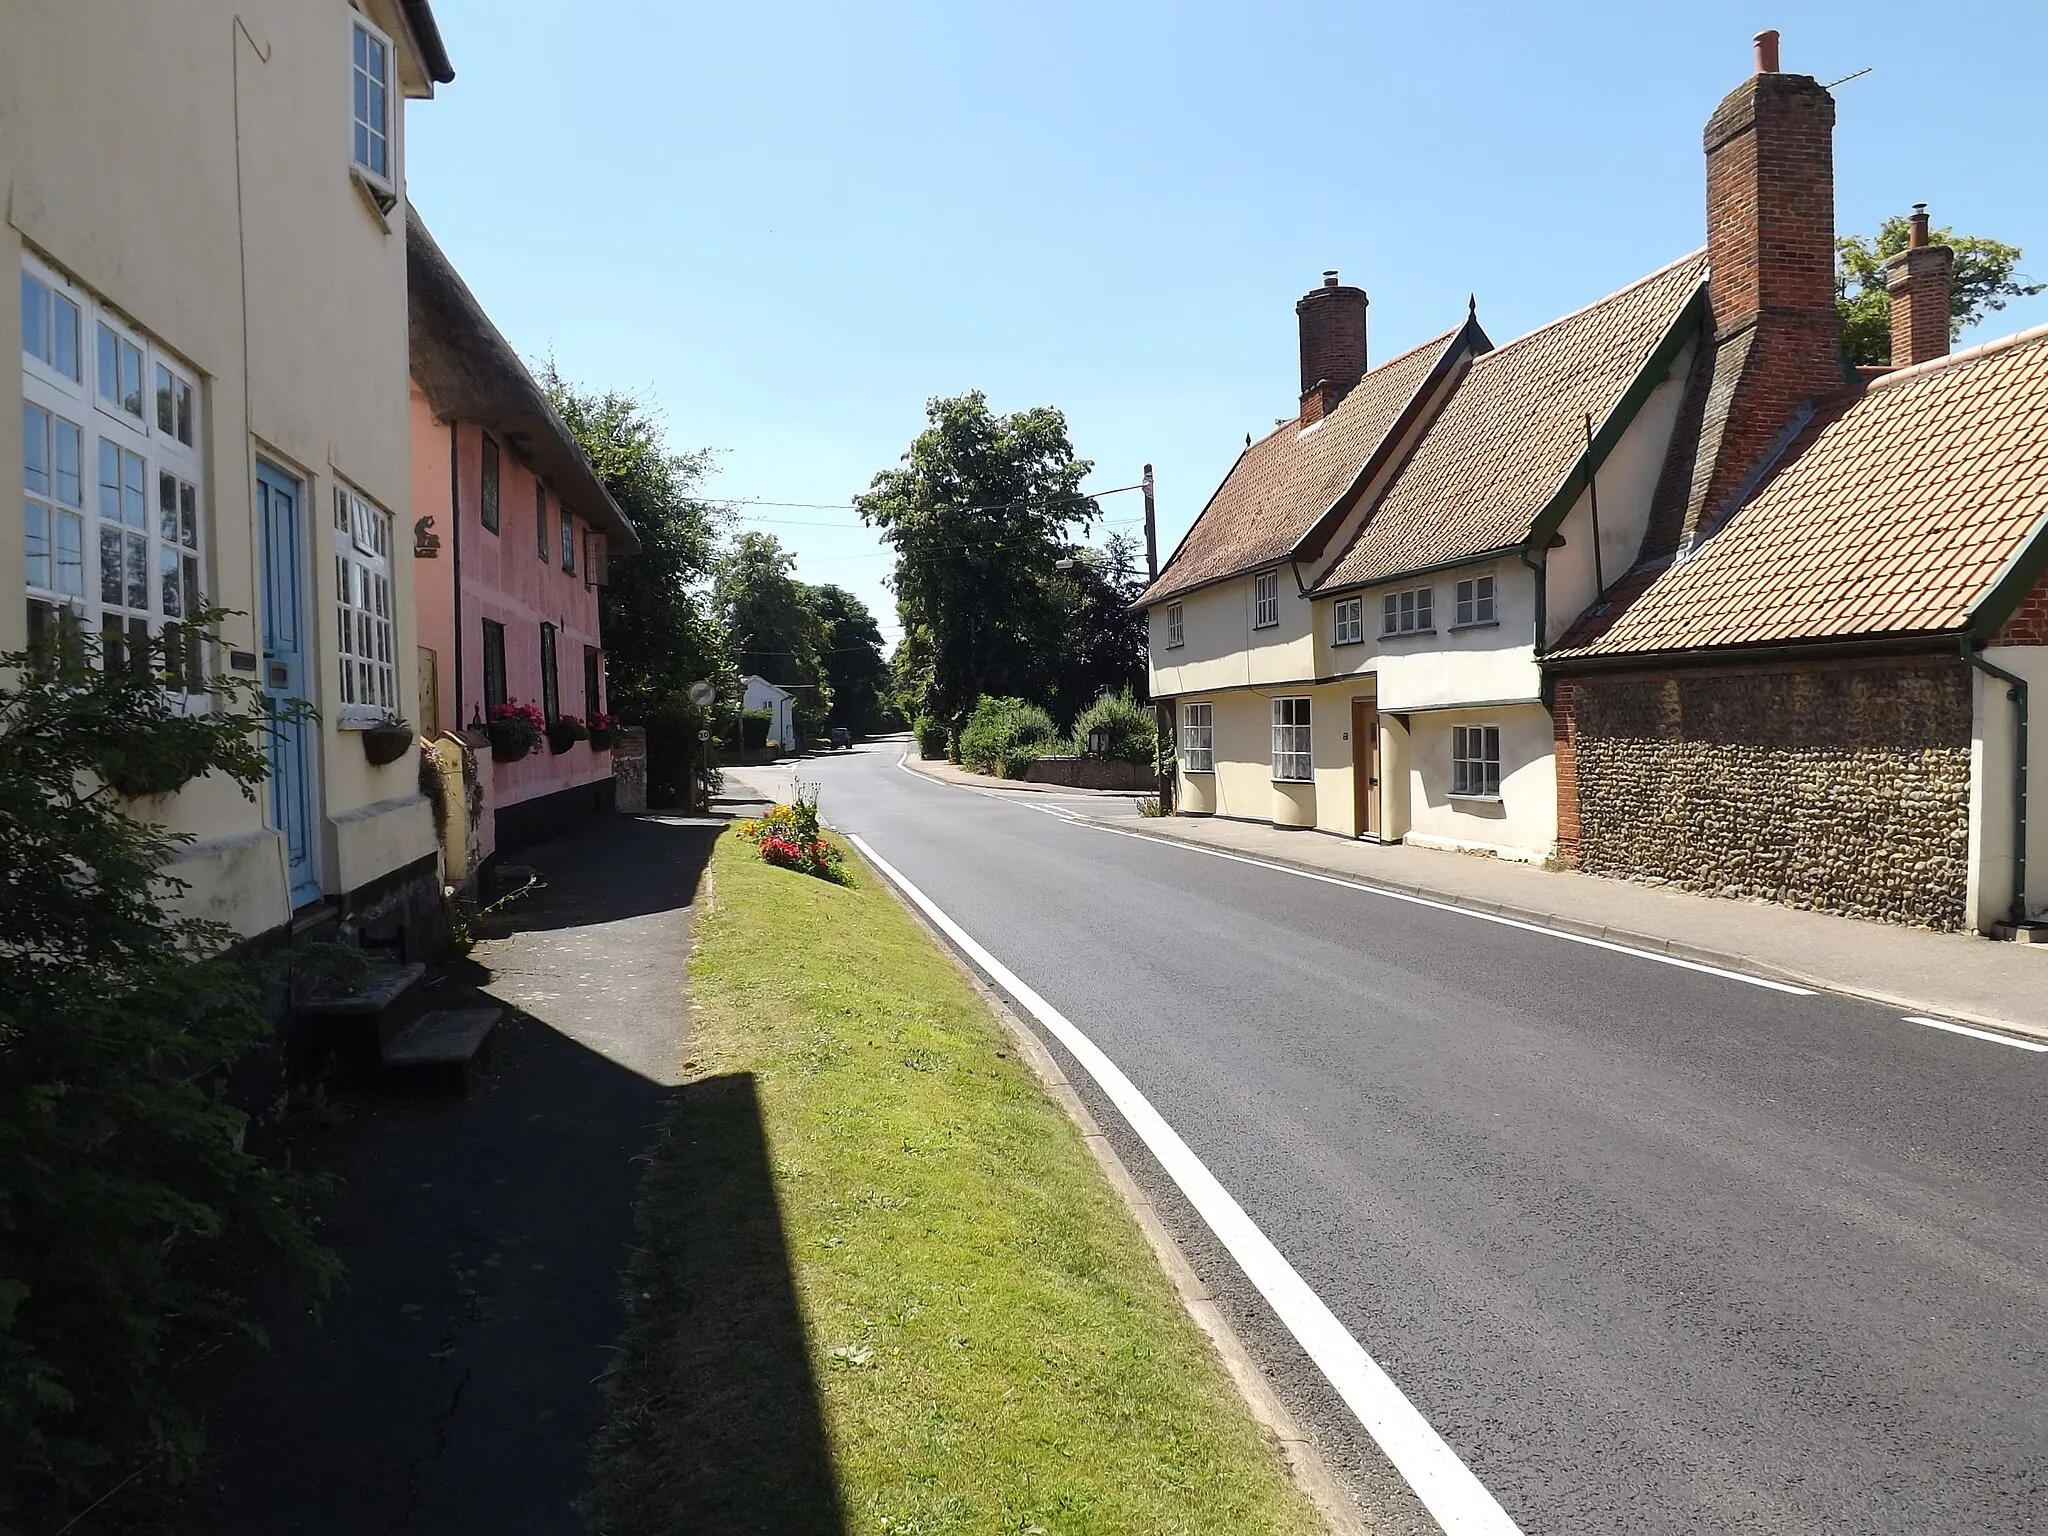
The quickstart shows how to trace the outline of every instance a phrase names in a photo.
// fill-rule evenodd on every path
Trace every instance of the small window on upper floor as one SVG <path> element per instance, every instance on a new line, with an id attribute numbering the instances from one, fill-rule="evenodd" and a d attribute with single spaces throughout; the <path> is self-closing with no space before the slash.
<path id="1" fill-rule="evenodd" d="M 83 382 L 82 363 L 80 353 L 81 313 L 79 304 L 56 287 L 25 269 L 21 275 L 21 320 L 23 354 L 73 384 Z"/>
<path id="2" fill-rule="evenodd" d="M 545 563 L 550 557 L 548 526 L 547 495 L 543 482 L 536 478 L 535 485 L 536 535 L 538 558 Z"/>
<path id="3" fill-rule="evenodd" d="M 1382 636 L 1390 636 L 1433 632 L 1433 589 L 1428 586 L 1386 594 L 1383 600 Z"/>
<path id="4" fill-rule="evenodd" d="M 561 568 L 566 572 L 574 572 L 576 567 L 574 525 L 573 517 L 566 506 L 561 509 L 560 534 Z"/>
<path id="5" fill-rule="evenodd" d="M 1458 627 L 1488 625 L 1496 623 L 1495 578 L 1489 575 L 1457 581 L 1455 592 L 1455 623 Z"/>
<path id="6" fill-rule="evenodd" d="M 500 531 L 500 455 L 498 445 L 487 432 L 482 438 L 481 453 L 480 518 L 483 527 L 494 534 Z"/>
<path id="7" fill-rule="evenodd" d="M 1267 571 L 1259 574 L 1255 579 L 1255 601 L 1254 628 L 1274 627 L 1279 623 L 1279 579 L 1277 571 Z"/>
<path id="8" fill-rule="evenodd" d="M 1166 628 L 1167 633 L 1166 644 L 1167 648 L 1176 648 L 1184 645 L 1184 627 L 1183 606 L 1178 603 L 1168 605 Z"/>
<path id="9" fill-rule="evenodd" d="M 1362 599 L 1356 597 L 1337 600 L 1333 607 L 1334 623 L 1333 642 L 1338 645 L 1361 644 L 1364 638 L 1362 612 Z"/>
<path id="10" fill-rule="evenodd" d="M 358 14 L 352 22 L 352 163 L 376 188 L 387 195 L 395 192 L 392 145 L 393 131 L 393 51 L 389 38 Z"/>

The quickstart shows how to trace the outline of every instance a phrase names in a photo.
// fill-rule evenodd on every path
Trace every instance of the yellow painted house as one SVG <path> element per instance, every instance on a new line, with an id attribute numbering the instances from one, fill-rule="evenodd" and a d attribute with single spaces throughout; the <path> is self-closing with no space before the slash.
<path id="1" fill-rule="evenodd" d="M 368 762 L 361 731 L 387 718 L 419 719 L 411 589 L 404 105 L 453 75 L 426 0 L 70 0 L 9 6 L 0 61 L 0 254 L 18 273 L 19 303 L 0 305 L 0 346 L 19 363 L 0 372 L 12 398 L 0 408 L 0 463 L 21 485 L 0 550 L 0 580 L 22 596 L 0 607 L 0 649 L 16 650 L 46 625 L 79 622 L 114 650 L 202 605 L 234 610 L 211 664 L 257 678 L 272 696 L 308 699 L 318 717 L 274 743 L 271 782 L 255 804 L 216 779 L 134 807 L 196 837 L 174 872 L 191 884 L 186 903 L 252 937 L 320 920 L 367 941 L 409 945 L 418 917 L 436 897 L 435 834 L 414 751 L 383 767 Z"/>

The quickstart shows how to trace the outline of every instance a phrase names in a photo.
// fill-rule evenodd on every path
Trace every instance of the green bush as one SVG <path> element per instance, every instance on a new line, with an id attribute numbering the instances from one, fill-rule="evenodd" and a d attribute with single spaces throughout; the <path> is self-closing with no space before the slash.
<path id="1" fill-rule="evenodd" d="M 766 748 L 772 716 L 767 710 L 746 710 L 741 715 L 741 746 L 743 751 L 760 751 Z"/>
<path id="2" fill-rule="evenodd" d="M 948 757 L 949 733 L 944 723 L 927 714 L 919 714 L 913 722 L 912 729 L 920 757 L 929 760 L 940 760 Z"/>
<path id="3" fill-rule="evenodd" d="M 1152 763 L 1156 750 L 1156 723 L 1152 707 L 1138 703 L 1127 689 L 1116 694 L 1104 693 L 1077 717 L 1073 726 L 1071 750 L 1076 755 L 1139 764 Z M 1108 738 L 1100 750 L 1090 751 L 1090 739 L 1100 734 Z"/>
<path id="4" fill-rule="evenodd" d="M 1051 717 L 1041 707 L 1016 698 L 984 697 L 978 700 L 959 736 L 960 761 L 972 771 L 1020 779 L 1031 761 L 1057 746 L 1060 738 Z"/>
<path id="5" fill-rule="evenodd" d="M 167 625 L 151 670 L 97 667 L 92 636 L 69 636 L 61 650 L 0 656 L 0 839 L 7 855 L 0 885 L 0 1312 L 0 1518 L 25 1490 L 56 1490 L 60 1498 L 103 1491 L 116 1464 L 146 1454 L 175 1476 L 191 1470 L 201 1449 L 197 1428 L 165 1388 L 162 1356 L 172 1327 L 248 1323 L 229 1283 L 266 1254 L 282 1254 L 324 1286 L 336 1271 L 297 1218 L 294 1201 L 304 1188 L 244 1150 L 247 1117 L 226 1098 L 225 1078 L 269 1032 L 261 1007 L 266 980 L 227 927 L 175 914 L 167 902 L 184 884 L 163 871 L 189 836 L 128 815 L 114 782 L 153 789 L 206 771 L 252 794 L 268 775 L 262 707 L 254 684 L 214 668 L 209 710 L 192 711 L 163 684 L 208 639 L 199 624 Z"/>

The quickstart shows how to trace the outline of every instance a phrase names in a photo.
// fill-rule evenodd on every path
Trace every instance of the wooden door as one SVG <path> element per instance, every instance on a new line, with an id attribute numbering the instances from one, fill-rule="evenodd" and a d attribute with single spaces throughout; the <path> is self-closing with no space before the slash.
<path id="1" fill-rule="evenodd" d="M 1376 700 L 1355 698 L 1352 702 L 1351 738 L 1353 749 L 1353 771 L 1356 836 L 1377 838 L 1380 833 L 1380 760 Z"/>
<path id="2" fill-rule="evenodd" d="M 269 727 L 271 817 L 285 839 L 290 900 L 294 910 L 322 896 L 314 839 L 314 759 L 318 740 L 311 715 L 292 716 L 287 708 L 311 694 L 307 677 L 312 636 L 308 625 L 301 482 L 266 463 L 258 463 L 257 485 L 263 568 L 263 689 L 275 713 Z"/>

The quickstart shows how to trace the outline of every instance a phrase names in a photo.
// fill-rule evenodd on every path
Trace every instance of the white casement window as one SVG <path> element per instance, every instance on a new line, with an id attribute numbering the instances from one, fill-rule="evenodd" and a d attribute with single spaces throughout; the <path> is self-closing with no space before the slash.
<path id="1" fill-rule="evenodd" d="M 1276 570 L 1259 574 L 1255 579 L 1255 601 L 1254 628 L 1274 627 L 1279 623 L 1279 577 Z"/>
<path id="2" fill-rule="evenodd" d="M 187 619 L 205 606 L 201 588 L 204 487 L 201 401 L 194 371 L 76 285 L 30 257 L 22 270 L 24 551 L 30 640 L 54 637 L 61 627 L 97 633 L 105 666 L 147 662 L 150 636 L 167 622 Z M 197 693 L 202 681 L 196 652 L 177 665 L 173 685 Z"/>
<path id="3" fill-rule="evenodd" d="M 1433 631 L 1433 588 L 1422 587 L 1386 594 L 1383 600 L 1382 635 L 1398 635 Z"/>
<path id="4" fill-rule="evenodd" d="M 343 729 L 362 728 L 398 717 L 391 559 L 391 517 L 352 489 L 338 484 L 334 489 L 334 524 L 340 690 L 337 723 Z"/>
<path id="5" fill-rule="evenodd" d="M 1488 575 L 1458 581 L 1455 590 L 1455 622 L 1457 626 L 1489 625 L 1496 622 L 1495 577 Z"/>
<path id="6" fill-rule="evenodd" d="M 1312 780 L 1311 701 L 1306 697 L 1277 697 L 1271 700 L 1272 722 L 1272 776 L 1274 780 L 1286 782 L 1308 782 Z"/>
<path id="7" fill-rule="evenodd" d="M 1334 624 L 1334 644 L 1341 645 L 1362 643 L 1364 636 L 1362 612 L 1362 599 L 1358 598 L 1339 599 L 1333 606 Z"/>
<path id="8" fill-rule="evenodd" d="M 352 19 L 351 115 L 353 166 L 379 191 L 390 194 L 397 184 L 393 166 L 393 51 L 389 38 L 359 15 Z"/>
<path id="9" fill-rule="evenodd" d="M 1188 703 L 1183 706 L 1182 747 L 1182 766 L 1185 773 L 1214 773 L 1212 717 L 1212 706 L 1208 703 Z"/>
<path id="10" fill-rule="evenodd" d="M 1500 731 L 1497 725 L 1474 725 L 1452 727 L 1452 795 L 1463 797 L 1497 797 L 1500 792 Z"/>
<path id="11" fill-rule="evenodd" d="M 1166 638 L 1166 648 L 1177 648 L 1184 645 L 1184 626 L 1183 605 L 1174 602 L 1167 607 Z"/>

